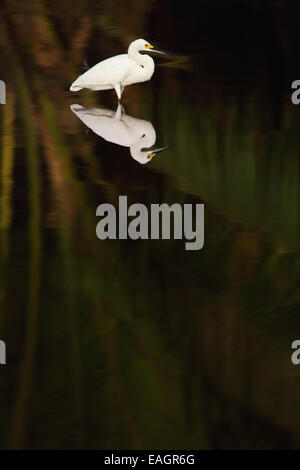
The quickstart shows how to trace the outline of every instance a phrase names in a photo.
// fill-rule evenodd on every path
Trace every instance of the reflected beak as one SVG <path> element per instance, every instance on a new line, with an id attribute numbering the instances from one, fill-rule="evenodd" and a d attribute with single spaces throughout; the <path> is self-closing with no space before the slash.
<path id="1" fill-rule="evenodd" d="M 150 153 L 149 153 L 147 158 L 149 159 L 166 150 L 171 149 L 169 148 L 174 147 L 175 144 L 172 144 L 170 145 L 156 149 L 155 149 Z"/>

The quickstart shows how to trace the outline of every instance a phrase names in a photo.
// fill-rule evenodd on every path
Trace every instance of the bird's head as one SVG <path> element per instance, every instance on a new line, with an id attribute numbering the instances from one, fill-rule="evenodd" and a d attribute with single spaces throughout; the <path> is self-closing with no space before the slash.
<path id="1" fill-rule="evenodd" d="M 172 55 L 167 52 L 159 49 L 155 49 L 155 48 L 152 44 L 147 41 L 143 39 L 137 39 L 131 43 L 128 49 L 128 55 L 135 54 L 141 52 L 152 52 L 167 55 Z"/>

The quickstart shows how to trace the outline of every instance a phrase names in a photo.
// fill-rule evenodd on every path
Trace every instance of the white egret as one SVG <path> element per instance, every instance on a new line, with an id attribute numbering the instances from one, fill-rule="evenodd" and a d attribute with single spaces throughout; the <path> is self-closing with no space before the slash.
<path id="1" fill-rule="evenodd" d="M 135 118 L 126 114 L 125 113 L 120 103 L 116 111 L 99 108 L 86 108 L 77 104 L 72 104 L 71 109 L 85 125 L 98 135 L 107 141 L 113 143 L 130 148 L 130 154 L 135 160 L 142 164 L 148 163 L 158 153 L 171 147 L 169 146 L 150 150 L 149 148 L 155 144 L 156 138 L 156 132 L 151 122 Z"/>
<path id="2" fill-rule="evenodd" d="M 102 90 L 115 89 L 119 100 L 120 100 L 124 87 L 131 84 L 150 80 L 154 72 L 155 67 L 154 60 L 146 54 L 141 54 L 140 51 L 154 52 L 169 55 L 166 51 L 158 50 L 153 48 L 155 47 L 143 39 L 137 39 L 131 43 L 128 49 L 128 53 L 115 56 L 102 61 L 97 64 L 78 77 L 72 84 L 70 88 L 71 91 L 77 91 L 83 88 L 87 88 L 95 91 Z"/>

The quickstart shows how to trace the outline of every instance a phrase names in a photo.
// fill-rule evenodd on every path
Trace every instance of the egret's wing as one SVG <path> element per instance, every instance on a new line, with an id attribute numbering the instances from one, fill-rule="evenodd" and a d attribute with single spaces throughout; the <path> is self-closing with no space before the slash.
<path id="1" fill-rule="evenodd" d="M 100 62 L 88 70 L 83 74 L 72 84 L 71 89 L 82 88 L 88 88 L 92 87 L 101 86 L 111 88 L 113 84 L 122 83 L 131 71 L 132 61 L 129 59 L 127 54 L 123 54 L 116 56 L 112 57 Z"/>

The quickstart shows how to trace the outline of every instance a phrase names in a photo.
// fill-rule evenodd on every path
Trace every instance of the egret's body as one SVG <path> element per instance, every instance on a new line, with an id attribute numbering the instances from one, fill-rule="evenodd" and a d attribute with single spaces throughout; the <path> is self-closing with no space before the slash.
<path id="1" fill-rule="evenodd" d="M 102 90 L 115 89 L 115 90 L 120 101 L 124 87 L 135 83 L 144 82 L 150 80 L 154 72 L 155 67 L 154 60 L 146 54 L 141 54 L 140 51 L 148 51 L 157 52 L 165 54 L 165 52 L 153 49 L 153 46 L 143 39 L 139 39 L 130 44 L 127 54 L 122 54 L 103 60 L 88 70 L 74 81 L 70 88 L 71 91 L 77 91 L 83 88 L 87 88 L 95 91 Z"/>
<path id="2" fill-rule="evenodd" d="M 94 132 L 105 140 L 122 146 L 129 147 L 131 156 L 137 161 L 142 164 L 149 162 L 157 153 L 168 148 L 166 147 L 154 150 L 146 150 L 155 144 L 156 138 L 156 132 L 151 122 L 135 118 L 124 113 L 120 103 L 116 111 L 99 108 L 86 108 L 75 103 L 71 108 L 81 121 Z"/>

